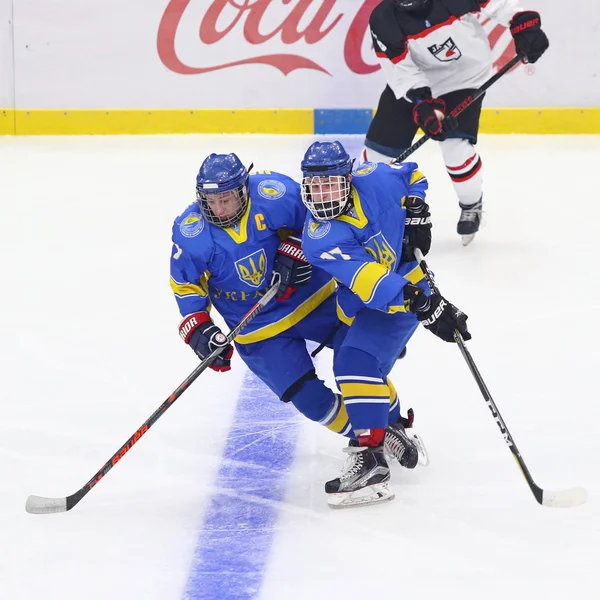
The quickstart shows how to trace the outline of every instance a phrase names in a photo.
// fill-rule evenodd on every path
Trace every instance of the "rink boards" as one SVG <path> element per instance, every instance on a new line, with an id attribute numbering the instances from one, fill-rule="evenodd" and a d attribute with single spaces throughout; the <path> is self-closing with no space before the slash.
<path id="1" fill-rule="evenodd" d="M 124 4 L 119 0 L 82 4 L 73 0 L 58 0 L 42 3 L 25 0 L 0 0 L 0 134 L 128 134 L 201 133 L 364 134 L 386 80 L 374 52 L 368 27 L 368 16 L 380 0 L 245 0 L 131 0 Z M 600 4 L 586 7 L 585 20 L 565 20 L 563 2 L 548 0 L 529 6 L 539 10 L 551 43 L 548 51 L 535 65 L 521 65 L 491 88 L 486 97 L 482 133 L 600 133 L 600 83 L 593 44 L 600 24 Z M 515 55 L 510 31 L 481 11 L 478 16 L 490 43 L 495 71 Z"/>
<path id="2" fill-rule="evenodd" d="M 139 110 L 133 109 L 111 110 L 0 110 L 0 134 L 35 135 L 142 134 L 226 133 L 320 134 L 366 134 L 373 113 L 372 109 L 252 109 L 230 110 L 209 109 L 167 110 Z M 481 133 L 558 134 L 571 134 L 600 133 L 600 108 L 483 108 L 481 126 Z"/>

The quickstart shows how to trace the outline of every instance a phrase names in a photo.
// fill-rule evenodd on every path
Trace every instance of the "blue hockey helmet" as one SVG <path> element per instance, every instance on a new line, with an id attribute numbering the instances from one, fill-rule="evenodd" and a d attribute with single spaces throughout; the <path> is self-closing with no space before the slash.
<path id="1" fill-rule="evenodd" d="M 352 169 L 353 162 L 341 143 L 338 140 L 333 142 L 316 142 L 311 145 L 306 152 L 302 161 L 301 166 L 304 177 L 313 176 L 347 175 Z"/>
<path id="2" fill-rule="evenodd" d="M 350 205 L 352 160 L 340 142 L 335 140 L 334 142 L 315 142 L 307 150 L 301 163 L 303 177 L 301 193 L 303 202 L 317 220 L 330 220 L 344 213 Z"/>
<path id="3" fill-rule="evenodd" d="M 197 197 L 201 213 L 208 222 L 224 228 L 234 225 L 242 218 L 248 206 L 248 185 L 249 173 L 236 154 L 218 154 L 212 153 L 203 161 L 196 179 Z"/>
<path id="4" fill-rule="evenodd" d="M 432 0 L 394 0 L 395 4 L 399 7 L 404 10 L 412 11 L 416 11 L 421 10 L 427 8 L 431 1 Z"/>

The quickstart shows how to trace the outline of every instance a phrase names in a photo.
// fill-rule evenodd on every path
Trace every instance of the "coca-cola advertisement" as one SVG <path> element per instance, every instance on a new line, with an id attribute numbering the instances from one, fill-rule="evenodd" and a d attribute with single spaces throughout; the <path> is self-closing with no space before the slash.
<path id="1" fill-rule="evenodd" d="M 211 73 L 221 73 L 233 81 L 243 77 L 245 90 L 255 94 L 264 103 L 268 97 L 275 106 L 294 105 L 301 97 L 304 106 L 373 106 L 383 81 L 380 64 L 373 50 L 369 29 L 369 17 L 379 0 L 168 0 L 158 28 L 157 49 L 160 60 L 171 72 L 200 80 Z M 495 58 L 495 68 L 500 67 L 514 55 L 514 47 L 505 27 L 482 16 Z M 267 81 L 269 85 L 268 91 L 263 88 Z"/>
<path id="2" fill-rule="evenodd" d="M 105 0 L 96 3 L 73 0 L 0 0 L 0 51 L 0 99 L 25 109 L 86 109 L 129 108 L 138 109 L 351 108 L 366 109 L 375 107 L 386 79 L 374 50 L 369 28 L 369 16 L 381 0 Z M 581 52 L 582 40 L 593 39 L 600 24 L 600 5 L 589 5 L 586 20 L 573 27 L 563 18 L 564 4 L 558 0 L 532 0 L 527 4 L 540 11 L 551 46 L 541 62 L 520 66 L 487 94 L 486 106 L 596 106 L 600 100 L 600 84 L 593 52 Z M 484 28 L 497 70 L 514 54 L 511 32 L 484 12 L 476 14 Z"/>
<path id="3" fill-rule="evenodd" d="M 271 66 L 284 75 L 300 69 L 308 69 L 331 76 L 335 76 L 334 65 L 342 58 L 346 70 L 357 75 L 368 75 L 381 69 L 372 50 L 369 34 L 369 16 L 381 0 L 298 0 L 294 3 L 289 0 L 214 0 L 203 10 L 194 10 L 194 0 L 169 0 L 158 30 L 158 52 L 161 60 L 171 71 L 185 75 L 197 75 L 230 68 L 253 64 Z M 505 27 L 492 21 L 489 17 L 481 17 L 481 23 L 487 26 L 490 47 L 497 50 L 495 67 L 501 66 L 514 55 L 514 47 Z M 176 43 L 178 35 L 184 36 L 189 33 L 187 19 L 197 19 L 197 49 L 189 53 L 189 62 L 185 62 L 178 54 Z M 191 45 L 192 40 L 187 39 L 185 45 Z"/>

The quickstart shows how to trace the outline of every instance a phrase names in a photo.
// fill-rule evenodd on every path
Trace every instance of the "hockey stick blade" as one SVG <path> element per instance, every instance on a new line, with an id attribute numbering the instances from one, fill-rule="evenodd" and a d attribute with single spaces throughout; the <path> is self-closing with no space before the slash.
<path id="1" fill-rule="evenodd" d="M 586 489 L 582 487 L 575 487 L 567 489 L 552 491 L 542 490 L 542 499 L 540 503 L 544 506 L 560 508 L 566 508 L 578 506 L 585 503 L 588 497 L 588 494 Z"/>
<path id="2" fill-rule="evenodd" d="M 67 498 L 48 498 L 34 495 L 30 495 L 26 502 L 26 511 L 31 514 L 48 514 L 64 512 L 68 511 L 67 504 Z"/>
<path id="3" fill-rule="evenodd" d="M 225 345 L 216 349 L 197 366 L 194 370 L 125 443 L 80 490 L 69 496 L 61 498 L 53 498 L 31 495 L 27 499 L 25 509 L 29 514 L 51 514 L 65 512 L 70 510 L 79 503 L 81 499 L 103 479 L 108 473 L 131 449 L 152 426 L 198 377 L 201 373 L 205 371 L 216 357 L 224 350 Z M 237 326 L 230 330 L 226 337 L 228 344 L 232 342 L 235 338 L 251 321 L 275 296 L 280 286 L 280 277 L 264 293 L 253 307 L 246 313 Z"/>
<path id="4" fill-rule="evenodd" d="M 551 491 L 544 490 L 536 484 L 513 438 L 474 361 L 459 331 L 455 330 L 454 339 L 462 354 L 493 417 L 521 472 L 536 500 L 540 505 L 549 507 L 566 508 L 578 506 L 586 502 L 588 495 L 586 489 L 580 486 L 563 490 Z M 414 248 L 414 254 L 422 269 L 430 289 L 435 293 L 439 293 L 432 274 L 424 259 L 423 254 L 419 248 Z"/>

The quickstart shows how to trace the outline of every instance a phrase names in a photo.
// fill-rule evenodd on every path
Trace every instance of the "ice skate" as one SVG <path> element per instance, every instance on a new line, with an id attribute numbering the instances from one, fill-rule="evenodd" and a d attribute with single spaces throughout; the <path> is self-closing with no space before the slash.
<path id="1" fill-rule="evenodd" d="M 381 446 L 376 448 L 357 446 L 357 441 L 351 440 L 348 447 L 342 450 L 348 455 L 340 477 L 327 482 L 325 488 L 328 503 L 331 508 L 345 508 L 369 505 L 391 500 L 396 496 L 393 491 L 389 489 L 390 471 Z"/>
<path id="2" fill-rule="evenodd" d="M 400 417 L 396 423 L 389 425 L 386 429 L 384 441 L 384 447 L 385 453 L 388 458 L 395 458 L 405 468 L 412 469 L 418 465 L 426 467 L 429 463 L 429 457 L 425 446 L 422 440 L 417 433 L 412 430 L 412 425 L 414 418 L 414 413 L 412 408 L 408 410 L 407 417 Z"/>
<path id="3" fill-rule="evenodd" d="M 473 240 L 481 225 L 483 208 L 482 207 L 482 198 L 479 201 L 472 205 L 465 205 L 459 202 L 461 213 L 457 226 L 457 232 L 462 238 L 462 242 L 463 246 L 466 246 Z"/>

